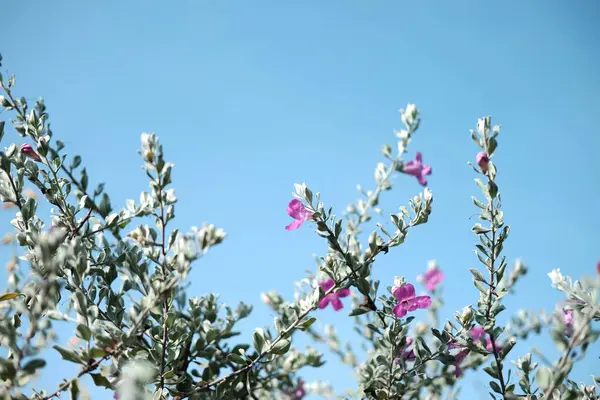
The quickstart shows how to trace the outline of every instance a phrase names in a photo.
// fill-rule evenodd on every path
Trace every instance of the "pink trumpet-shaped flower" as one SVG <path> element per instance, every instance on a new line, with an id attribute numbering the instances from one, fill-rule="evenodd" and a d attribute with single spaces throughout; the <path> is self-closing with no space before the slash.
<path id="1" fill-rule="evenodd" d="M 405 164 L 402 172 L 409 175 L 416 177 L 418 181 L 423 187 L 427 185 L 426 175 L 431 175 L 432 171 L 431 166 L 423 165 L 422 160 L 422 154 L 419 152 L 417 152 L 415 161 L 410 161 Z"/>
<path id="2" fill-rule="evenodd" d="M 430 292 L 434 292 L 437 287 L 444 279 L 444 275 L 442 271 L 438 268 L 434 268 L 427 271 L 423 276 L 426 289 Z"/>
<path id="3" fill-rule="evenodd" d="M 304 398 L 306 394 L 306 391 L 304 387 L 304 382 L 302 379 L 298 379 L 298 382 L 297 387 L 294 394 L 294 399 L 296 400 L 300 400 Z"/>
<path id="4" fill-rule="evenodd" d="M 486 173 L 488 168 L 489 162 L 489 157 L 487 153 L 483 152 L 479 152 L 476 157 L 476 161 L 478 165 L 483 173 Z"/>
<path id="5" fill-rule="evenodd" d="M 494 351 L 493 350 L 492 342 L 490 336 L 486 334 L 483 328 L 481 327 L 474 327 L 476 328 L 472 328 L 469 332 L 470 334 L 473 338 L 475 342 L 479 342 L 481 338 L 485 337 L 486 341 L 486 350 L 490 352 Z M 499 351 L 503 348 L 497 344 L 496 343 L 496 349 Z"/>
<path id="6" fill-rule="evenodd" d="M 414 340 L 412 338 L 408 337 L 407 336 L 405 346 L 401 349 L 400 349 L 398 357 L 396 360 L 396 363 L 399 364 L 403 361 L 406 362 L 410 362 L 415 360 L 416 358 L 414 351 L 415 350 L 408 350 L 408 346 L 409 347 L 413 344 Z"/>
<path id="7" fill-rule="evenodd" d="M 415 296 L 415 287 L 411 284 L 406 284 L 406 285 L 399 287 L 393 289 L 393 295 L 399 303 L 393 309 L 394 315 L 399 318 L 403 318 L 408 313 L 420 309 L 427 309 L 431 304 L 431 298 L 428 296 Z"/>
<path id="8" fill-rule="evenodd" d="M 329 303 L 331 303 L 335 311 L 339 311 L 343 308 L 343 304 L 340 299 L 341 298 L 346 297 L 350 295 L 350 289 L 346 288 L 328 294 L 320 300 L 319 304 L 319 308 L 322 309 L 326 308 Z M 332 279 L 327 279 L 329 280 L 319 283 L 324 292 L 326 292 L 332 288 L 336 284 Z"/>
<path id="9" fill-rule="evenodd" d="M 457 378 L 461 376 L 463 371 L 462 370 L 461 365 L 463 361 L 468 355 L 470 351 L 469 349 L 463 349 L 463 350 L 456 354 L 455 357 L 455 375 Z"/>
<path id="10" fill-rule="evenodd" d="M 41 158 L 37 152 L 33 149 L 31 145 L 25 143 L 21 145 L 20 149 L 23 154 L 32 159 L 35 161 L 41 161 Z"/>
<path id="11" fill-rule="evenodd" d="M 294 230 L 300 228 L 305 221 L 313 217 L 313 212 L 307 209 L 301 201 L 297 199 L 294 199 L 289 202 L 287 209 L 287 212 L 290 217 L 294 218 L 295 221 L 285 227 L 289 231 Z"/>

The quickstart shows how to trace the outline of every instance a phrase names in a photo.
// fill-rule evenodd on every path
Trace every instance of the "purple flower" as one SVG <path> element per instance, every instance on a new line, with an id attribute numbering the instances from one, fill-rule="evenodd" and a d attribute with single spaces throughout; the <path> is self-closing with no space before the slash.
<path id="1" fill-rule="evenodd" d="M 31 145 L 25 143 L 21 145 L 20 149 L 23 154 L 32 159 L 35 161 L 41 161 L 41 158 L 37 152 L 33 149 Z"/>
<path id="2" fill-rule="evenodd" d="M 431 166 L 423 165 L 422 162 L 422 154 L 419 152 L 417 152 L 415 161 L 410 161 L 405 164 L 402 172 L 409 175 L 416 177 L 418 181 L 423 187 L 427 185 L 426 175 L 431 175 L 432 171 Z"/>
<path id="3" fill-rule="evenodd" d="M 431 298 L 428 296 L 415 296 L 415 287 L 411 284 L 406 284 L 406 285 L 399 287 L 393 289 L 392 293 L 398 302 L 398 305 L 394 307 L 393 312 L 396 317 L 403 318 L 408 313 L 420 309 L 427 309 L 431 304 Z"/>
<path id="4" fill-rule="evenodd" d="M 313 212 L 307 209 L 301 201 L 297 199 L 294 199 L 289 202 L 287 209 L 287 214 L 296 220 L 291 223 L 284 228 L 289 231 L 297 229 L 301 227 L 304 221 L 308 220 L 313 217 Z"/>
<path id="5" fill-rule="evenodd" d="M 476 161 L 482 172 L 485 173 L 487 172 L 489 161 L 489 156 L 484 152 L 479 152 L 476 157 Z"/>
<path id="6" fill-rule="evenodd" d="M 461 376 L 463 371 L 462 372 L 461 364 L 465 358 L 466 358 L 470 351 L 469 349 L 463 349 L 463 350 L 456 354 L 455 357 L 455 375 L 457 378 Z"/>
<path id="7" fill-rule="evenodd" d="M 486 335 L 485 330 L 481 327 L 474 327 L 476 328 L 472 328 L 469 332 L 475 342 L 479 342 L 481 338 L 485 337 L 486 339 L 486 349 L 490 352 L 494 351 L 493 350 L 492 342 L 490 337 Z M 503 348 L 496 344 L 496 349 L 499 351 Z"/>
<path id="8" fill-rule="evenodd" d="M 563 308 L 563 317 L 566 328 L 565 331 L 565 336 L 570 337 L 572 336 L 573 332 L 573 310 L 571 309 L 567 309 Z"/>
<path id="9" fill-rule="evenodd" d="M 438 268 L 429 269 L 424 275 L 423 278 L 425 282 L 425 288 L 430 292 L 434 292 L 437 287 L 444 279 L 444 275 L 442 271 Z"/>
<path id="10" fill-rule="evenodd" d="M 335 311 L 339 311 L 344 307 L 340 299 L 342 297 L 346 297 L 350 295 L 350 289 L 346 288 L 328 294 L 320 300 L 319 304 L 319 308 L 322 309 L 326 308 L 331 301 L 331 303 Z M 332 288 L 336 284 L 332 279 L 327 279 L 329 280 L 319 283 L 324 292 L 326 292 Z"/>
<path id="11" fill-rule="evenodd" d="M 396 360 L 396 363 L 399 364 L 403 361 L 405 362 L 409 362 L 413 361 L 417 358 L 416 357 L 413 350 L 407 350 L 407 348 L 411 346 L 414 341 L 411 337 L 407 337 L 405 346 L 401 349 L 400 349 L 398 357 Z"/>
<path id="12" fill-rule="evenodd" d="M 304 387 L 304 382 L 303 380 L 299 378 L 298 380 L 298 384 L 293 397 L 295 400 L 299 400 L 303 399 L 306 394 L 306 391 Z"/>

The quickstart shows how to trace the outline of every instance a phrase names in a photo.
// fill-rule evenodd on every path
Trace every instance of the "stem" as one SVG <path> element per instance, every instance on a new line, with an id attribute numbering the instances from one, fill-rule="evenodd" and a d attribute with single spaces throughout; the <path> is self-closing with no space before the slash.
<path id="1" fill-rule="evenodd" d="M 160 385 L 161 393 L 164 388 L 164 377 L 165 361 L 168 338 L 168 330 L 167 323 L 169 308 L 169 296 L 167 296 L 163 303 L 163 316 L 162 321 L 163 321 L 162 344 L 162 355 L 160 363 Z M 166 224 L 164 212 L 164 206 L 162 189 L 162 185 L 159 177 L 160 197 L 160 215 L 159 219 L 161 224 L 161 234 L 162 238 L 161 245 L 162 260 L 161 265 L 162 277 L 165 282 L 167 278 L 166 255 L 166 233 L 165 235 Z"/>
<path id="2" fill-rule="evenodd" d="M 18 190 L 14 181 L 10 173 L 7 173 L 10 182 L 16 197 L 16 204 L 22 215 L 22 206 L 21 201 L 22 199 L 21 194 Z M 28 222 L 24 219 L 23 219 L 25 225 L 26 231 L 28 228 Z"/>
<path id="3" fill-rule="evenodd" d="M 102 362 L 109 358 L 113 354 L 111 352 L 100 359 L 96 359 L 91 362 L 74 378 L 61 384 L 57 390 L 53 393 L 47 396 L 42 398 L 42 400 L 48 400 L 59 396 L 60 393 L 68 389 L 72 383 L 86 374 L 91 372 L 98 368 Z"/>
<path id="4" fill-rule="evenodd" d="M 391 389 L 393 377 L 393 373 L 394 355 L 394 351 L 395 349 L 393 344 L 393 342 L 391 346 L 390 359 L 389 371 L 388 380 L 388 385 L 387 389 L 388 393 L 388 399 L 391 399 Z"/>
<path id="5" fill-rule="evenodd" d="M 492 238 L 491 240 L 490 269 L 490 287 L 486 312 L 485 316 L 487 321 L 490 321 L 490 315 L 493 299 L 493 295 L 496 289 L 495 282 L 495 275 L 494 264 L 496 260 L 495 248 L 496 246 L 496 230 L 494 222 L 495 215 L 494 206 L 494 200 L 491 198 L 490 205 L 490 218 Z M 503 398 L 506 398 L 506 387 L 503 376 L 501 362 L 493 333 L 489 333 L 492 347 L 492 351 L 495 361 L 502 394 Z"/>
<path id="6" fill-rule="evenodd" d="M 242 374 L 251 369 L 263 358 L 271 352 L 275 345 L 285 337 L 289 336 L 298 326 L 306 316 L 316 309 L 317 309 L 317 305 L 313 305 L 312 307 L 301 313 L 293 323 L 279 334 L 267 349 L 262 352 L 249 364 L 227 375 L 203 385 L 199 385 L 195 390 L 182 396 L 182 398 L 187 398 L 200 391 L 205 391 L 211 387 L 216 386 L 238 375 Z M 378 254 L 385 249 L 396 240 L 398 239 L 399 235 L 396 235 L 385 244 L 386 245 L 381 246 L 362 263 L 361 263 L 346 276 L 346 277 L 336 284 L 325 293 L 325 296 L 335 291 L 347 280 L 361 268 L 363 264 L 371 263 Z"/>
<path id="7" fill-rule="evenodd" d="M 579 336 L 587 329 L 588 325 L 591 320 L 589 318 L 580 326 L 578 331 L 573 334 L 572 339 L 569 344 L 567 348 L 561 357 L 558 363 L 556 368 L 553 370 L 560 372 L 565 367 L 570 355 L 579 341 Z M 545 390 L 544 394 L 544 398 L 549 397 L 552 392 L 557 388 L 558 383 L 554 378 L 552 385 Z"/>

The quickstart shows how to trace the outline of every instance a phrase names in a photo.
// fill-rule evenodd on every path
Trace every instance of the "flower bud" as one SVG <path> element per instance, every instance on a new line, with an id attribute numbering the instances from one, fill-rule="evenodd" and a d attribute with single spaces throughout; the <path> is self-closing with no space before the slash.
<path id="1" fill-rule="evenodd" d="M 476 161 L 480 168 L 483 173 L 486 173 L 488 168 L 489 160 L 489 159 L 488 155 L 484 152 L 479 152 L 476 157 Z"/>
<path id="2" fill-rule="evenodd" d="M 35 161 L 41 161 L 41 158 L 37 152 L 33 149 L 31 145 L 25 143 L 21 145 L 20 149 L 23 154 L 28 157 L 34 160 Z"/>

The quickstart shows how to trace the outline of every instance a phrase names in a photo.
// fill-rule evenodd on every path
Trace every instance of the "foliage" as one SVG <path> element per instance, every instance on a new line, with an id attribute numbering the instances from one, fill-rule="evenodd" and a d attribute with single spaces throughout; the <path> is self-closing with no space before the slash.
<path id="1" fill-rule="evenodd" d="M 418 152 L 414 161 L 403 160 L 420 122 L 419 110 L 412 104 L 400 111 L 404 128 L 397 133 L 397 151 L 387 144 L 381 149 L 385 160 L 375 168 L 375 190 L 360 190 L 362 198 L 349 206 L 342 218 L 305 184 L 297 184 L 287 211 L 294 220 L 287 230 L 316 225 L 316 232 L 327 244 L 327 252 L 318 258 L 316 275 L 302 279 L 295 299 L 288 301 L 275 292 L 263 294 L 263 299 L 277 315 L 272 326 L 256 329 L 251 338 L 237 339 L 236 324 L 250 314 L 252 307 L 243 303 L 234 308 L 224 306 L 214 294 L 188 298 L 184 283 L 194 263 L 226 238 L 224 231 L 210 224 L 183 233 L 174 226 L 176 197 L 170 183 L 173 165 L 167 161 L 156 134 L 142 133 L 140 154 L 150 189 L 121 207 L 113 204 L 102 183 L 92 189 L 80 156 L 69 157 L 61 140 L 54 139 L 43 98 L 30 107 L 25 98 L 14 95 L 15 77 L 0 78 L 1 103 L 23 145 L 11 144 L 0 153 L 0 196 L 5 205 L 16 209 L 12 223 L 20 257 L 10 264 L 6 293 L 0 297 L 0 379 L 3 398 L 49 399 L 70 393 L 71 398 L 86 397 L 80 379 L 88 374 L 95 385 L 115 392 L 119 399 L 170 398 L 180 399 L 303 398 L 307 392 L 328 397 L 336 396 L 331 388 L 319 382 L 305 383 L 300 377 L 302 368 L 323 366 L 324 356 L 311 347 L 301 350 L 294 346 L 295 335 L 303 334 L 317 343 L 325 343 L 342 362 L 356 370 L 357 387 L 337 396 L 352 398 L 392 399 L 451 398 L 458 396 L 458 383 L 467 369 L 483 369 L 490 377 L 491 398 L 552 399 L 598 398 L 594 385 L 577 384 L 568 378 L 572 368 L 599 336 L 592 324 L 600 319 L 598 300 L 599 277 L 575 281 L 555 270 L 549 274 L 553 285 L 565 294 L 566 303 L 551 315 L 521 312 L 513 316 L 507 330 L 496 319 L 504 311 L 503 298 L 516 292 L 515 285 L 528 270 L 519 259 L 511 270 L 502 251 L 511 229 L 505 224 L 494 156 L 497 150 L 500 130 L 488 117 L 480 119 L 471 136 L 479 150 L 473 166 L 480 195 L 472 199 L 480 220 L 472 229 L 478 240 L 474 251 L 482 267 L 471 270 L 477 307 L 466 306 L 440 325 L 442 269 L 433 263 L 423 277 L 430 295 L 416 296 L 413 285 L 401 276 L 392 283 L 373 280 L 371 273 L 378 259 L 406 242 L 409 232 L 428 222 L 434 197 L 428 187 L 389 217 L 393 231 L 377 221 L 375 230 L 367 226 L 383 214 L 377 205 L 384 192 L 391 190 L 393 174 L 413 175 L 424 187 L 432 170 Z M 315 309 L 331 306 L 340 310 L 351 292 L 353 296 L 351 312 L 366 356 L 361 358 L 330 326 L 322 333 L 314 328 Z M 510 353 L 517 340 L 548 328 L 562 356 L 540 368 L 529 353 L 519 357 Z M 68 363 L 79 364 L 79 373 L 63 381 L 50 393 L 35 389 L 35 377 L 49 369 L 43 353 L 51 347 Z M 55 344 L 55 321 L 69 322 L 82 345 L 62 347 Z M 38 216 L 42 200 L 52 207 L 49 225 Z M 418 308 L 428 309 L 427 322 L 416 322 L 411 313 Z M 26 181 L 40 194 L 27 194 Z M 0 141 L 8 126 L 0 121 Z M 370 232 L 365 244 L 361 239 L 363 230 Z"/>

